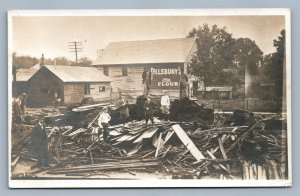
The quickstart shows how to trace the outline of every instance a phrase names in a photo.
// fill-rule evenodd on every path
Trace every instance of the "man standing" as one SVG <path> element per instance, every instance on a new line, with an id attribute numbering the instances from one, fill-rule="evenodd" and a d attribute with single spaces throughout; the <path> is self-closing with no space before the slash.
<path id="1" fill-rule="evenodd" d="M 179 82 L 180 92 L 180 99 L 183 99 L 184 97 L 188 97 L 187 91 L 188 81 L 188 76 L 185 74 L 183 69 L 181 69 L 181 73 Z"/>
<path id="2" fill-rule="evenodd" d="M 164 120 L 168 121 L 169 120 L 169 116 L 170 100 L 168 94 L 167 96 L 167 91 L 165 90 L 163 92 L 164 94 L 161 98 L 161 108 Z"/>
<path id="3" fill-rule="evenodd" d="M 21 105 L 21 101 L 19 97 L 14 97 L 16 98 L 13 98 L 12 108 L 13 108 L 14 121 L 13 122 L 17 124 L 21 123 L 22 119 L 22 113 L 20 105 Z"/>
<path id="4" fill-rule="evenodd" d="M 151 103 L 150 96 L 148 96 L 147 99 L 144 104 L 145 114 L 145 122 L 146 120 L 145 124 L 147 125 L 149 120 L 149 118 L 152 124 L 152 127 L 154 123 L 153 110 Z"/>
<path id="5" fill-rule="evenodd" d="M 149 68 L 147 68 L 149 67 L 145 68 L 143 73 L 142 76 L 144 87 L 144 92 L 145 90 L 147 97 L 149 94 L 151 82 L 151 73 Z"/>
<path id="6" fill-rule="evenodd" d="M 59 104 L 60 106 L 61 99 L 58 95 L 58 94 L 56 91 L 54 94 L 54 107 L 57 108 L 58 106 Z"/>
<path id="7" fill-rule="evenodd" d="M 108 135 L 108 128 L 109 124 L 108 124 L 111 119 L 111 116 L 107 113 L 108 109 L 109 108 L 105 107 L 102 110 L 102 111 L 98 120 L 98 124 L 99 126 L 103 131 L 103 140 L 106 141 L 107 141 Z M 100 131 L 98 131 L 98 138 L 100 142 Z"/>
<path id="8" fill-rule="evenodd" d="M 126 98 L 124 93 L 122 93 L 121 96 L 121 98 L 118 103 L 118 109 L 119 107 L 121 122 L 122 120 L 123 124 L 124 126 L 126 122 L 129 118 L 130 121 L 132 121 L 131 117 L 130 117 L 128 105 L 128 100 Z"/>
<path id="9" fill-rule="evenodd" d="M 45 128 L 46 124 L 48 123 L 47 119 L 43 119 L 45 120 L 40 120 L 38 124 L 32 129 L 31 136 L 32 147 L 34 152 L 37 156 L 37 165 L 35 165 L 39 168 L 48 166 L 48 139 L 47 134 Z"/>
<path id="10" fill-rule="evenodd" d="M 21 116 L 21 121 L 24 122 L 24 118 L 26 113 L 26 105 L 27 95 L 28 94 L 24 93 L 23 94 L 19 96 L 20 102 Z"/>

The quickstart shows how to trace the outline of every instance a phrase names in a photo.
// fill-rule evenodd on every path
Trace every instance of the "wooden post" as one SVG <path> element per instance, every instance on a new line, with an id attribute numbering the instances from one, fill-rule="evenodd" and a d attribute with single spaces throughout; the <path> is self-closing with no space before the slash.
<path id="1" fill-rule="evenodd" d="M 157 145 L 156 154 L 155 152 L 155 157 L 157 157 L 160 149 L 161 141 L 162 133 L 160 133 L 159 137 L 157 141 L 158 141 Z"/>

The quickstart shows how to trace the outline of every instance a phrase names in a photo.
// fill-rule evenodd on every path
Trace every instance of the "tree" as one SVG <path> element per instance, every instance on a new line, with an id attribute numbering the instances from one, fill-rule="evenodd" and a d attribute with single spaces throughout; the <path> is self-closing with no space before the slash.
<path id="1" fill-rule="evenodd" d="M 17 68 L 15 69 L 26 68 L 30 68 L 38 63 L 40 61 L 37 58 L 29 56 L 19 56 L 15 53 L 13 53 L 12 61 L 13 67 Z"/>
<path id="2" fill-rule="evenodd" d="M 71 63 L 71 61 L 65 57 L 63 56 L 61 57 L 57 57 L 53 59 L 54 63 L 57 65 L 70 65 Z"/>
<path id="3" fill-rule="evenodd" d="M 254 41 L 248 38 L 239 38 L 235 40 L 235 42 L 233 48 L 234 62 L 235 66 L 239 69 L 240 73 L 245 73 L 246 70 L 252 75 L 258 74 L 258 67 L 260 67 L 262 63 L 263 59 L 263 53 Z"/>
<path id="4" fill-rule="evenodd" d="M 258 68 L 261 64 L 263 57 L 263 53 L 253 40 L 246 38 L 242 38 L 234 39 L 231 34 L 227 31 L 226 27 L 219 28 L 216 24 L 210 27 L 206 24 L 193 29 L 189 32 L 188 37 L 195 37 L 198 49 L 196 53 L 191 60 L 189 64 L 189 72 L 194 75 L 201 77 L 204 79 L 205 86 L 214 85 L 229 85 L 233 86 L 233 83 L 238 82 L 242 82 L 237 77 L 233 78 L 224 73 L 223 69 L 235 69 L 239 71 L 239 73 L 245 73 L 246 68 L 253 74 L 258 73 Z M 239 86 L 236 83 L 235 86 Z"/>
<path id="5" fill-rule="evenodd" d="M 233 57 L 231 52 L 234 41 L 231 34 L 227 32 L 226 27 L 220 28 L 216 25 L 209 27 L 207 23 L 195 29 L 195 27 L 188 35 L 188 37 L 195 37 L 198 49 L 196 55 L 192 59 L 189 65 L 190 70 L 189 70 L 191 74 L 204 78 L 204 82 L 206 86 L 210 85 L 214 85 L 223 84 L 227 82 L 222 71 L 223 68 L 227 68 L 231 66 L 233 62 Z"/>
<path id="6" fill-rule="evenodd" d="M 93 61 L 86 57 L 81 57 L 78 61 L 77 65 L 76 62 L 71 62 L 71 65 L 74 66 L 91 66 L 92 62 Z"/>
<path id="7" fill-rule="evenodd" d="M 284 86 L 283 76 L 285 72 L 285 56 L 286 58 L 285 49 L 285 30 L 282 30 L 279 37 L 273 41 L 273 44 L 277 51 L 273 53 L 265 56 L 263 66 L 262 68 L 263 72 L 267 77 L 269 81 L 275 85 L 275 98 L 277 102 L 280 102 L 282 98 L 283 94 L 283 84 Z"/>

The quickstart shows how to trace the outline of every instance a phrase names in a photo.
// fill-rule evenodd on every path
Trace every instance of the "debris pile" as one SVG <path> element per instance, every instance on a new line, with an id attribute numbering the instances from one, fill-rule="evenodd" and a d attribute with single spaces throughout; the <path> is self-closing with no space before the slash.
<path id="1" fill-rule="evenodd" d="M 101 131 L 94 121 L 97 117 L 95 108 L 87 110 L 81 108 L 76 117 L 72 116 L 72 122 L 79 121 L 80 123 L 70 123 L 71 117 L 67 115 L 59 115 L 52 118 L 53 126 L 48 129 L 51 168 L 47 168 L 47 174 L 86 177 L 108 175 L 107 171 L 127 172 L 133 175 L 139 172 L 146 172 L 150 173 L 157 172 L 177 178 L 207 178 L 205 177 L 224 179 L 283 179 L 287 177 L 287 150 L 286 119 L 278 115 L 267 117 L 252 117 L 250 113 L 238 111 L 233 113 L 222 126 L 213 124 L 214 110 L 205 108 L 193 102 L 186 100 L 172 102 L 171 111 L 174 115 L 171 122 L 165 122 L 155 118 L 154 126 L 144 125 L 144 121 L 135 120 L 124 125 L 114 124 L 109 127 L 109 136 L 107 141 L 103 141 L 102 134 L 97 134 Z M 36 160 L 27 147 L 20 147 L 13 152 L 18 156 L 14 156 L 16 163 L 19 159 Z M 249 116 L 240 124 L 236 124 L 234 120 L 242 116 Z M 117 115 L 117 111 L 111 108 L 111 116 Z"/>

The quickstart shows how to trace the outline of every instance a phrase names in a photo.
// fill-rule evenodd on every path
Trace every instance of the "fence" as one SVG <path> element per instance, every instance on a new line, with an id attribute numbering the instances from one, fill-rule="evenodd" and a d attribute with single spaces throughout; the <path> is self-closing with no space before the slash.
<path id="1" fill-rule="evenodd" d="M 207 107 L 217 108 L 222 110 L 225 111 L 233 111 L 239 109 L 250 111 L 265 112 L 276 112 L 278 109 L 278 105 L 276 101 L 262 100 L 252 100 L 242 99 L 238 99 L 236 100 L 199 100 L 198 103 L 203 105 Z M 282 111 L 286 111 L 286 104 L 284 101 L 282 104 Z"/>

